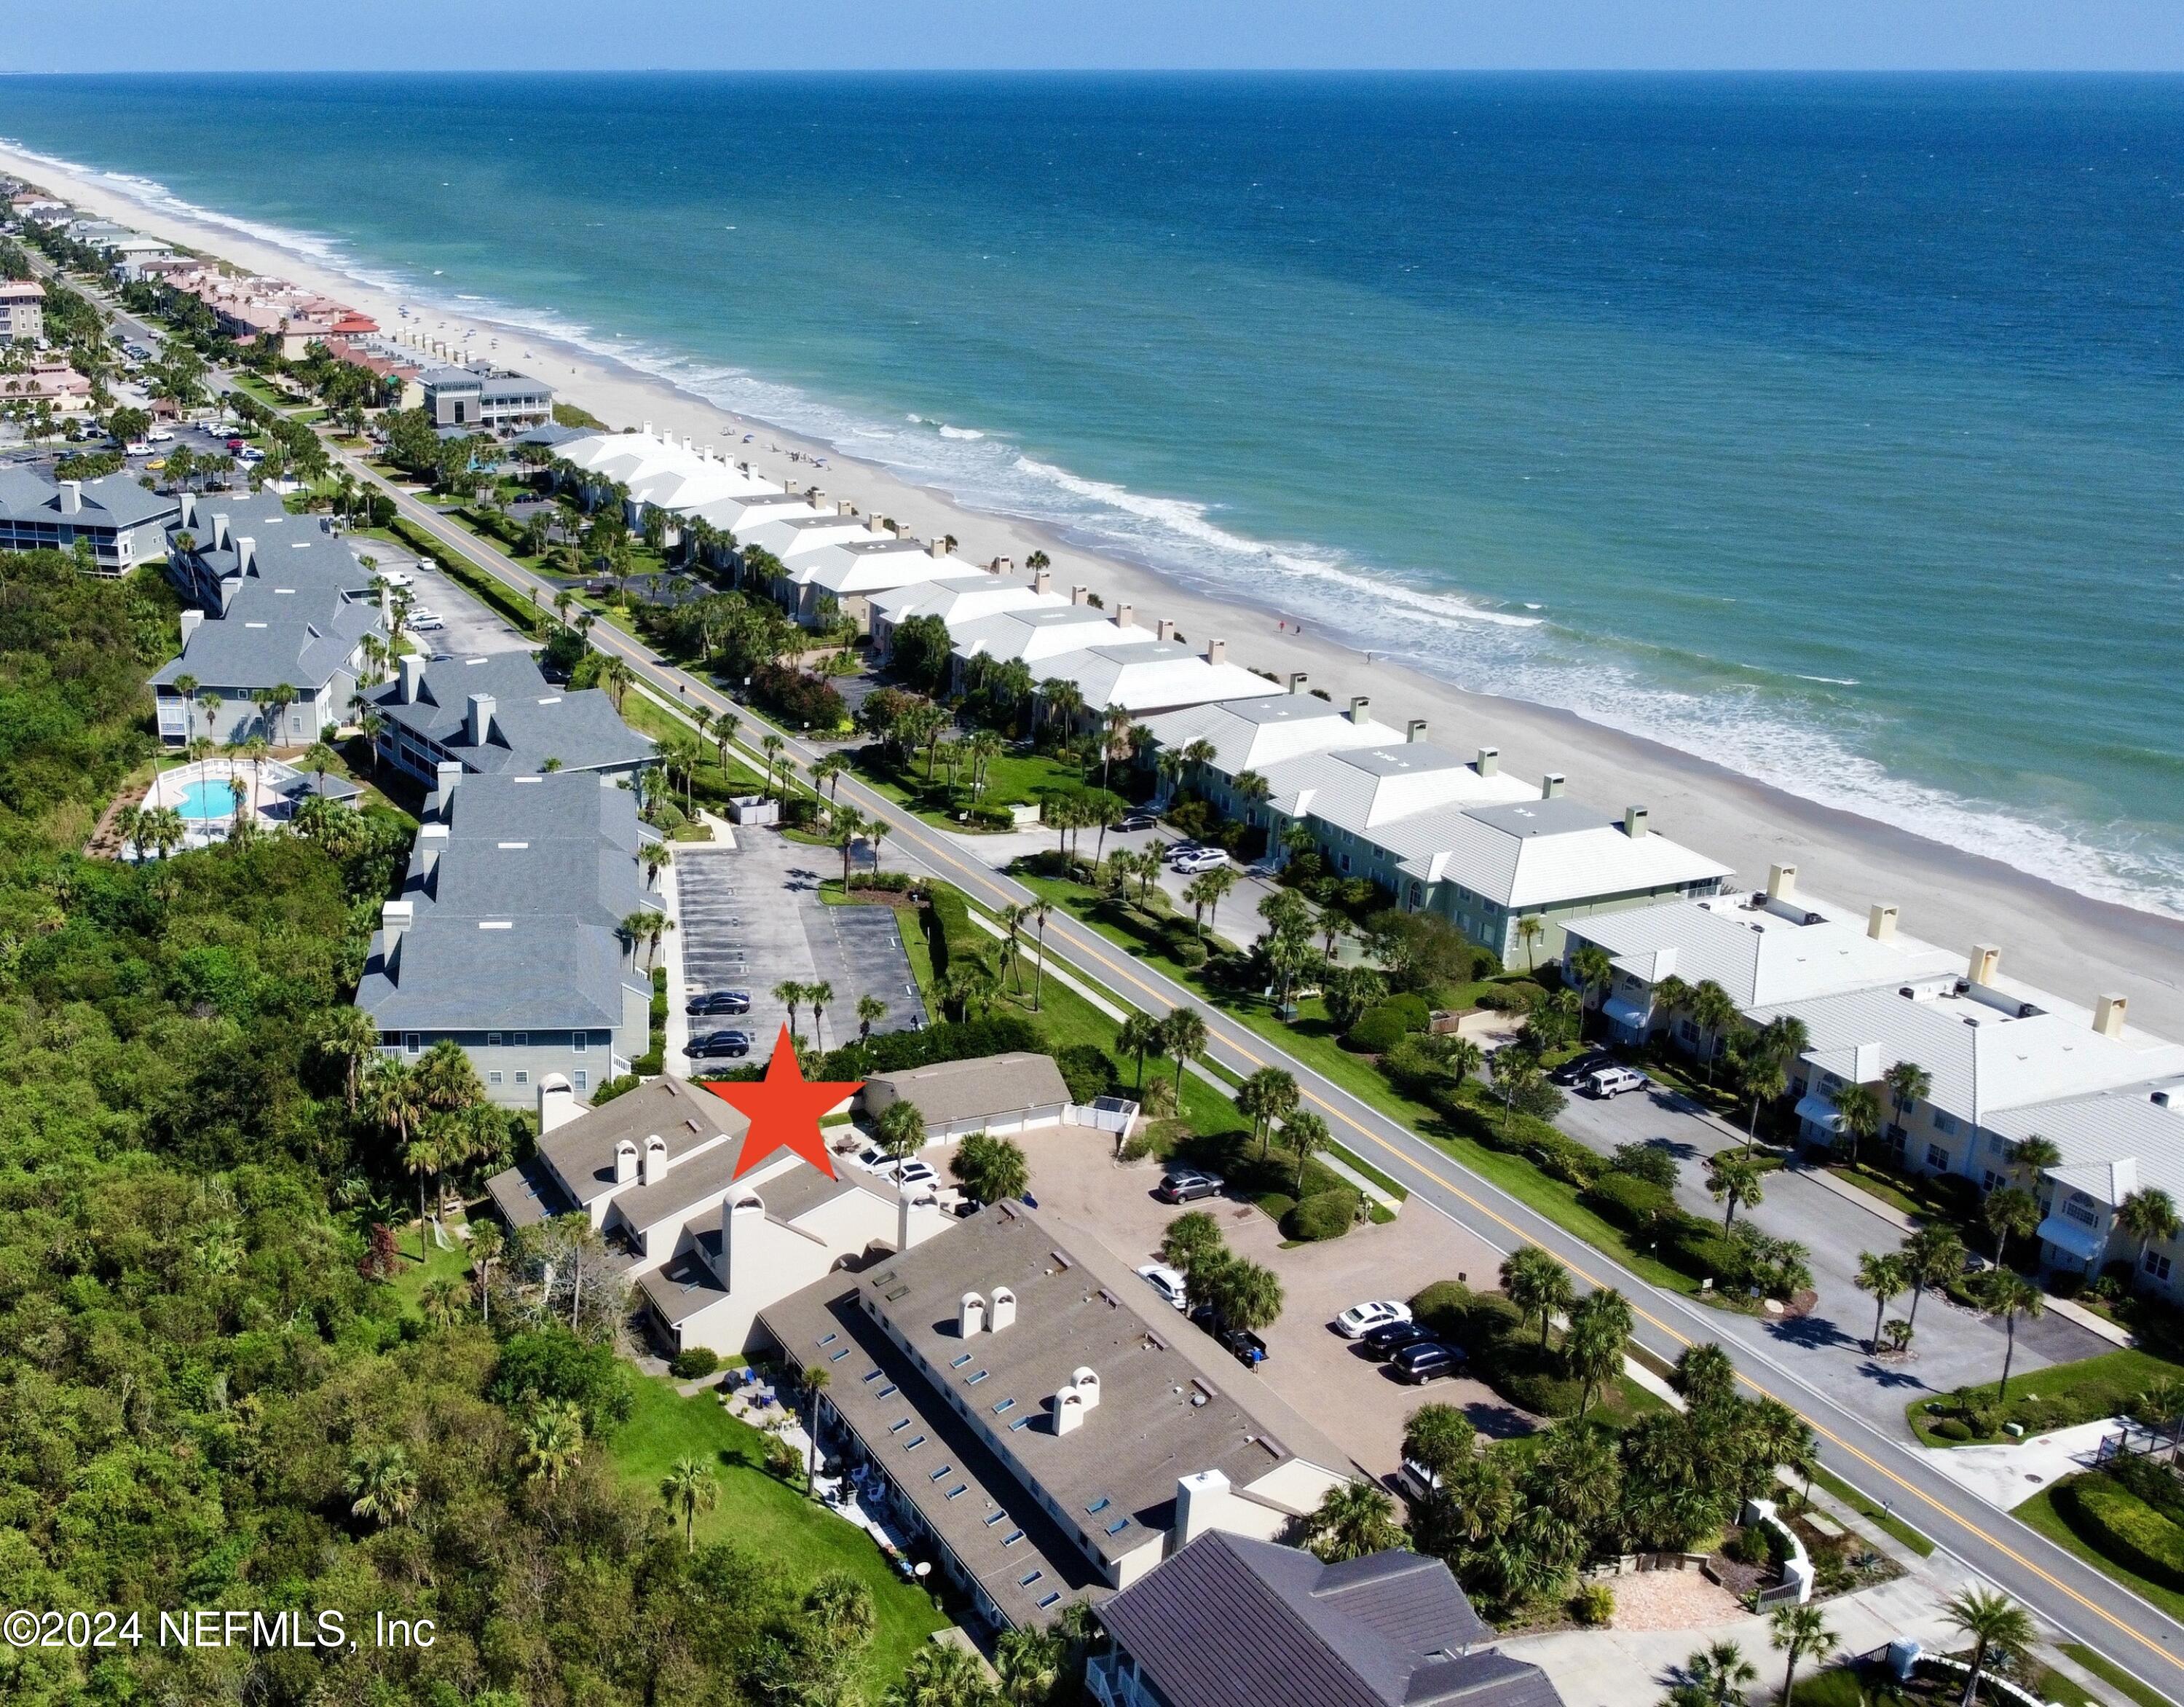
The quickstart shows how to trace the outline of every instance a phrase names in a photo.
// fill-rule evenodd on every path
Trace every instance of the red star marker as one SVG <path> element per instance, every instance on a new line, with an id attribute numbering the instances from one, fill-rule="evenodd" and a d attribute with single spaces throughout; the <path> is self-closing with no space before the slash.
<path id="1" fill-rule="evenodd" d="M 788 1149 L 832 1178 L 838 1178 L 818 1125 L 820 1117 L 861 1087 L 861 1083 L 811 1082 L 803 1079 L 791 1035 L 784 1024 L 763 1079 L 757 1081 L 702 1081 L 705 1087 L 745 1114 L 750 1123 L 733 1177 L 738 1179 L 779 1149 Z"/>

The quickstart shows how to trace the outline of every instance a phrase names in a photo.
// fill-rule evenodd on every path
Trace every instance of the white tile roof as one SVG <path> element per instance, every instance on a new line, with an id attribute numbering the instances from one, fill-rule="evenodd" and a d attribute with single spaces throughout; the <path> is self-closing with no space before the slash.
<path id="1" fill-rule="evenodd" d="M 1056 656 L 1034 667 L 1034 674 L 1041 680 L 1058 678 L 1075 683 L 1089 708 L 1119 706 L 1135 712 L 1284 694 L 1283 687 L 1234 663 L 1213 664 L 1180 642 L 1155 640 L 1150 644 L 1103 644 Z"/>
<path id="2" fill-rule="evenodd" d="M 1722 879 L 1729 868 L 1655 832 L 1631 837 L 1619 823 L 1566 797 L 1468 808 L 1439 808 L 1380 826 L 1371 839 L 1396 854 L 1403 874 L 1428 882 L 1453 882 L 1509 909 L 1541 908 Z"/>
<path id="3" fill-rule="evenodd" d="M 871 601 L 874 612 L 897 624 L 916 616 L 932 616 L 951 626 L 1011 611 L 1066 607 L 1069 601 L 1057 594 L 1038 593 L 1027 583 L 989 573 L 959 572 L 937 579 L 875 594 Z"/>
<path id="4" fill-rule="evenodd" d="M 1304 756 L 1351 748 L 1401 745 L 1401 733 L 1368 717 L 1359 722 L 1331 703 L 1306 694 L 1284 693 L 1279 695 L 1201 706 L 1167 713 L 1148 724 L 1159 745 L 1178 752 L 1203 739 L 1216 749 L 1211 768 L 1231 778 L 1247 770 L 1266 774 L 1273 767 Z"/>
<path id="5" fill-rule="evenodd" d="M 1869 935 L 1865 924 L 1830 906 L 1804 899 L 1767 904 L 1764 897 L 1736 894 L 1696 900 L 1679 900 L 1570 921 L 1568 933 L 1607 951 L 1618 968 L 1652 984 L 1673 973 L 1691 984 L 1709 979 L 1719 985 L 1742 1009 L 1769 1006 L 1861 989 L 1952 979 L 1964 970 L 1964 956 L 1900 933 L 1883 941 Z"/>
<path id="6" fill-rule="evenodd" d="M 2144 1081 L 2079 1096 L 1998 1111 L 1983 1124 L 2014 1143 L 2036 1135 L 2053 1141 L 2064 1157 L 2063 1164 L 2048 1171 L 2051 1177 L 2113 1206 L 2136 1188 L 2159 1187 L 2184 1203 L 2184 1077 L 2159 1082 Z M 2173 1107 L 2159 1106 L 2152 1099 L 2159 1090 L 2170 1092 Z"/>
<path id="7" fill-rule="evenodd" d="M 855 594 L 929 583 L 934 572 L 946 571 L 950 559 L 934 559 L 922 541 L 882 537 L 832 543 L 797 556 L 792 578 L 800 584 L 811 584 L 838 595 Z"/>
<path id="8" fill-rule="evenodd" d="M 1474 763 L 1429 742 L 1395 741 L 1311 756 L 1264 769 L 1273 809 L 1292 819 L 1308 816 L 1361 834 L 1385 823 L 1444 806 L 1491 805 L 1538 799 L 1540 787 L 1502 772 L 1482 777 Z"/>
<path id="9" fill-rule="evenodd" d="M 981 655 L 1003 662 L 1019 659 L 1033 665 L 1094 645 L 1106 646 L 1157 644 L 1153 630 L 1135 627 L 1123 629 L 1095 606 L 1062 604 L 1006 611 L 950 626 L 956 655 L 967 660 Z"/>
<path id="10" fill-rule="evenodd" d="M 842 513 L 814 512 L 809 515 L 767 513 L 738 530 L 738 542 L 768 550 L 785 564 L 797 555 L 836 542 L 892 538 L 868 526 L 863 518 Z"/>
<path id="11" fill-rule="evenodd" d="M 1948 1113 L 1991 1126 L 1999 1111 L 2085 1095 L 2169 1074 L 2184 1075 L 2184 1048 L 2127 1028 L 2113 1039 L 2094 1030 L 2092 1013 L 2036 991 L 2025 995 L 2012 985 L 1999 1007 L 1975 995 L 1947 994 L 1906 999 L 1892 988 L 1875 989 L 1758 1008 L 1750 1016 L 1759 1024 L 1785 1012 L 1803 1019 L 1811 1037 L 1807 1059 L 1841 1077 L 1852 1077 L 1852 1061 L 1861 1046 L 1876 1046 L 1867 1071 L 1857 1075 L 1870 1082 L 1900 1061 L 1914 1061 L 1933 1077 L 1930 1102 Z"/>

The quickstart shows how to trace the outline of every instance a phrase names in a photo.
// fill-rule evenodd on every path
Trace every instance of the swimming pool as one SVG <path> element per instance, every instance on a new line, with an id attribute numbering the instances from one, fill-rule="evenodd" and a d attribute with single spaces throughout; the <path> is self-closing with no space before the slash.
<path id="1" fill-rule="evenodd" d="M 198 778 L 183 785 L 178 806 L 179 813 L 187 820 L 200 823 L 229 820 L 234 814 L 235 799 L 226 778 Z"/>

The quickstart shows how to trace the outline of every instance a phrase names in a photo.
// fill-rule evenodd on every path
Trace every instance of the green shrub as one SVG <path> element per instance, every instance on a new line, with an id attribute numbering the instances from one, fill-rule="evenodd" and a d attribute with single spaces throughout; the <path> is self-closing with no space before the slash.
<path id="1" fill-rule="evenodd" d="M 1431 1283 L 1408 1300 L 1414 1319 L 1436 1333 L 1462 1342 L 1467 1336 L 1468 1312 L 1474 1300 L 1470 1289 L 1459 1280 L 1449 1280 Z"/>
<path id="2" fill-rule="evenodd" d="M 967 815 L 968 822 L 979 828 L 992 830 L 1007 831 L 1015 828 L 1014 812 L 1008 805 L 983 802 L 970 808 Z"/>
<path id="3" fill-rule="evenodd" d="M 678 1352 L 669 1364 L 670 1372 L 679 1380 L 694 1380 L 712 1374 L 720 1367 L 720 1358 L 711 1348 L 691 1347 Z"/>
<path id="4" fill-rule="evenodd" d="M 1929 1432 L 1937 1437 L 1956 1442 L 1970 1442 L 1974 1436 L 1970 1425 L 1960 1418 L 1947 1418 L 1930 1425 Z"/>
<path id="5" fill-rule="evenodd" d="M 1589 1627 L 1604 1627 L 1612 1621 L 1616 1606 L 1614 1591 L 1606 1581 L 1594 1581 L 1583 1583 L 1568 1603 L 1571 1615 L 1580 1625 Z"/>
<path id="6" fill-rule="evenodd" d="M 1399 1016 L 1407 1032 L 1424 1032 L 1430 1024 L 1430 1009 L 1424 996 L 1414 992 L 1401 992 L 1390 996 L 1379 1006 Z"/>
<path id="7" fill-rule="evenodd" d="M 1675 1158 L 1666 1149 L 1650 1143 L 1633 1142 L 1618 1146 L 1610 1157 L 1609 1166 L 1613 1172 L 1650 1182 L 1667 1191 L 1672 1191 L 1679 1178 Z"/>
<path id="8" fill-rule="evenodd" d="M 1579 1141 L 1544 1124 L 1535 1131 L 1526 1153 L 1550 1177 L 1585 1190 L 1603 1177 L 1603 1163 L 1598 1155 Z"/>
<path id="9" fill-rule="evenodd" d="M 2073 1531 L 2107 1559 L 2164 1587 L 2184 1592 L 2184 1529 L 2105 1475 L 2093 1473 L 2064 1481 L 2053 1490 L 2053 1503 Z"/>
<path id="10" fill-rule="evenodd" d="M 1209 952 L 1204 942 L 1188 930 L 1172 935 L 1167 948 L 1167 957 L 1186 968 L 1195 969 L 1206 964 Z"/>
<path id="11" fill-rule="evenodd" d="M 1286 1237 L 1297 1241 L 1317 1241 L 1341 1236 L 1355 1224 L 1361 1199 L 1356 1191 L 1346 1187 L 1311 1195 L 1300 1201 L 1282 1219 L 1282 1230 Z"/>
<path id="12" fill-rule="evenodd" d="M 1115 1070 L 1109 1056 L 1095 1044 L 1078 1044 L 1067 1046 L 1056 1053 L 1055 1059 L 1073 1102 L 1088 1105 L 1099 1096 L 1108 1095 L 1115 1086 Z"/>
<path id="13" fill-rule="evenodd" d="M 1723 1554 L 1733 1561 L 1750 1565 L 1764 1565 L 1772 1560 L 1772 1550 L 1769 1537 L 1760 1526 L 1755 1525 L 1734 1530 L 1722 1546 Z"/>
<path id="14" fill-rule="evenodd" d="M 1361 1053 L 1385 1054 L 1401 1044 L 1411 1033 L 1401 1014 L 1384 1003 L 1367 1009 L 1341 1040 L 1345 1047 Z"/>
<path id="15" fill-rule="evenodd" d="M 1718 1286 L 1732 1286 L 1739 1284 L 1746 1268 L 1743 1252 L 1711 1223 L 1687 1216 L 1673 1233 L 1663 1238 L 1662 1252 L 1673 1265 L 1696 1279 L 1713 1279 Z"/>
<path id="16" fill-rule="evenodd" d="M 1600 1176 L 1581 1196 L 1585 1205 L 1629 1233 L 1652 1239 L 1664 1223 L 1678 1213 L 1671 1192 L 1660 1185 L 1624 1171 L 1611 1171 Z"/>
<path id="17" fill-rule="evenodd" d="M 1524 1330 L 1521 1314 L 1505 1296 L 1497 1291 L 1479 1293 L 1474 1297 L 1465 1314 L 1461 1338 L 1462 1342 L 1476 1353 L 1477 1349 Z"/>
<path id="18" fill-rule="evenodd" d="M 1546 992 L 1538 984 L 1521 979 L 1494 986 L 1482 992 L 1478 998 L 1478 1006 L 1489 1011 L 1529 1013 L 1545 1001 Z"/>

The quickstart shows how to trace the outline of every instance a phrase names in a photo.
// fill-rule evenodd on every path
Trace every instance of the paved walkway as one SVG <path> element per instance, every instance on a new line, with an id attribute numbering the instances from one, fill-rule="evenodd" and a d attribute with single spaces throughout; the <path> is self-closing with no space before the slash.
<path id="1" fill-rule="evenodd" d="M 1929 1449 L 1926 1459 L 1936 1471 L 2001 1509 L 2011 1509 L 2057 1481 L 2092 1466 L 2101 1441 L 2120 1427 L 2119 1419 L 2104 1419 L 2006 1445 L 1981 1445 Z"/>

